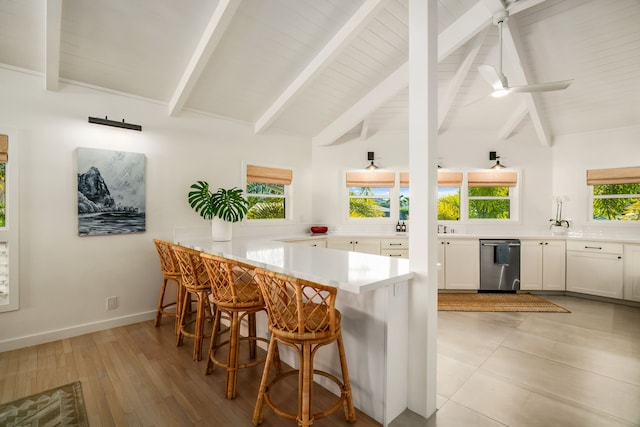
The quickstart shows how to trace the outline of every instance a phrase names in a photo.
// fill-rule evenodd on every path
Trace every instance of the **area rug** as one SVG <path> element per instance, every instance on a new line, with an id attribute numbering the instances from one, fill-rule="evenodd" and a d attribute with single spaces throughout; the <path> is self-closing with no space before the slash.
<path id="1" fill-rule="evenodd" d="M 490 312 L 544 312 L 567 313 L 570 311 L 535 295 L 524 293 L 515 294 L 507 293 L 438 293 L 438 311 L 445 311 Z"/>
<path id="2" fill-rule="evenodd" d="M 35 426 L 40 427 L 47 426 L 84 427 L 89 426 L 82 394 L 81 383 L 78 381 L 4 404 L 0 404 L 0 426 Z"/>

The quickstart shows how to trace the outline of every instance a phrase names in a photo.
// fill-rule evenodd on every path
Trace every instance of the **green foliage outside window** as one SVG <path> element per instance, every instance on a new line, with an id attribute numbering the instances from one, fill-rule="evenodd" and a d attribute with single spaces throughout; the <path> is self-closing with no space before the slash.
<path id="1" fill-rule="evenodd" d="M 246 190 L 248 197 L 249 208 L 247 214 L 247 219 L 284 219 L 286 216 L 285 189 L 283 184 L 273 184 L 253 182 L 248 182 Z"/>
<path id="2" fill-rule="evenodd" d="M 349 190 L 349 214 L 351 218 L 369 218 L 390 217 L 390 199 L 387 197 L 377 197 L 383 194 L 388 194 L 389 190 L 385 188 L 376 188 L 375 190 L 369 187 L 351 187 Z"/>
<path id="3" fill-rule="evenodd" d="M 437 209 L 438 213 L 438 220 L 447 220 L 456 221 L 460 220 L 460 190 L 459 186 L 454 188 L 439 188 Z"/>
<path id="4" fill-rule="evenodd" d="M 6 225 L 5 221 L 6 221 L 5 191 L 6 171 L 6 163 L 0 163 L 0 227 L 4 227 Z"/>
<path id="5" fill-rule="evenodd" d="M 400 191 L 399 202 L 399 220 L 404 221 L 409 220 L 409 211 L 410 199 L 408 195 L 409 191 L 409 187 L 401 187 Z"/>
<path id="6" fill-rule="evenodd" d="M 469 201 L 469 219 L 510 219 L 510 210 L 509 187 L 505 186 L 503 187 L 468 187 Z"/>
<path id="7" fill-rule="evenodd" d="M 640 183 L 633 184 L 617 184 L 593 185 L 593 220 L 618 220 L 620 221 L 640 220 Z"/>

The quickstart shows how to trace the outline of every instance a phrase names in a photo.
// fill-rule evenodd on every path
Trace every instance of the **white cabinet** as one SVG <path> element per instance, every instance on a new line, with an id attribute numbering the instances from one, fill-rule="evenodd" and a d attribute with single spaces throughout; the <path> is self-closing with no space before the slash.
<path id="1" fill-rule="evenodd" d="M 640 302 L 640 245 L 632 244 L 625 244 L 623 249 L 624 255 L 624 260 L 623 296 L 625 300 L 637 301 Z"/>
<path id="2" fill-rule="evenodd" d="M 390 239 L 380 239 L 380 255 L 392 257 L 403 258 L 408 258 L 408 238 L 392 238 Z"/>
<path id="3" fill-rule="evenodd" d="M 362 238 L 338 238 L 330 237 L 327 242 L 327 248 L 337 249 L 357 252 L 380 255 L 380 239 Z"/>
<path id="4" fill-rule="evenodd" d="M 438 272 L 438 289 L 444 289 L 469 290 L 475 290 L 479 289 L 479 239 L 438 239 L 438 261 L 441 266 Z"/>
<path id="5" fill-rule="evenodd" d="M 593 241 L 567 241 L 567 291 L 576 292 L 619 299 L 623 298 L 623 244 Z"/>
<path id="6" fill-rule="evenodd" d="M 565 279 L 566 263 L 565 259 L 566 251 L 566 245 L 564 241 L 560 240 L 530 240 L 526 239 L 521 241 L 521 257 L 520 290 L 542 290 L 565 291 Z"/>

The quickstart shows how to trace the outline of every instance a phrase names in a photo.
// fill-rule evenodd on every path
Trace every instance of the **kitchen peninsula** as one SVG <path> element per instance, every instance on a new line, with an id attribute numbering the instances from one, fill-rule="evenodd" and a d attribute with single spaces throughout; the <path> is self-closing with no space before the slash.
<path id="1" fill-rule="evenodd" d="M 357 408 L 386 426 L 403 411 L 407 408 L 408 302 L 408 286 L 412 275 L 408 260 L 362 253 L 293 244 L 265 237 L 255 238 L 240 238 L 227 242 L 215 242 L 208 238 L 182 238 L 175 236 L 176 243 L 209 253 L 244 262 L 258 267 L 339 288 L 336 306 L 342 314 L 342 327 L 352 388 L 354 404 Z M 317 368 L 339 375 L 339 366 L 333 353 L 321 351 L 315 359 Z M 281 358 L 290 365 L 296 359 L 281 348 Z M 261 326 L 266 330 L 266 317 Z"/>

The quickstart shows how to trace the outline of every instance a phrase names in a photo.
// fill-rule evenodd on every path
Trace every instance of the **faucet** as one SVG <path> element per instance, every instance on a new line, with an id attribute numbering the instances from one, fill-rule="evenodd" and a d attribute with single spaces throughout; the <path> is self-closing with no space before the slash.
<path id="1" fill-rule="evenodd" d="M 445 225 L 438 224 L 437 227 L 437 233 L 439 234 L 443 233 L 446 234 L 447 232 L 447 226 Z"/>

